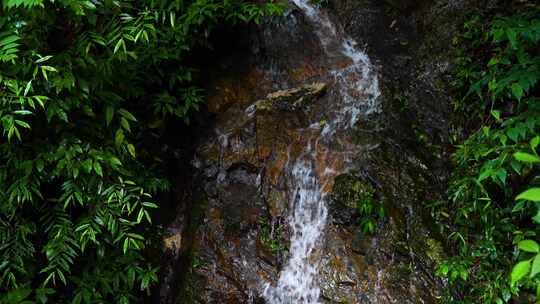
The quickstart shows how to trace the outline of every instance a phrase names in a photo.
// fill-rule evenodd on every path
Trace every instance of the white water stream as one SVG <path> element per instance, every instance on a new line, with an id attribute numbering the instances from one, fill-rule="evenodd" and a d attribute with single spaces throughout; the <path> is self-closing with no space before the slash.
<path id="1" fill-rule="evenodd" d="M 332 105 L 328 105 L 325 115 L 328 119 L 325 124 L 313 124 L 305 134 L 313 134 L 313 128 L 317 129 L 315 137 L 311 135 L 302 154 L 290 162 L 286 168 L 289 172 L 289 182 L 294 193 L 290 199 L 291 213 L 289 219 L 289 224 L 292 230 L 289 261 L 281 272 L 276 285 L 265 284 L 263 295 L 269 304 L 296 304 L 319 303 L 321 291 L 318 280 L 319 262 L 315 252 L 319 249 L 327 218 L 326 197 L 323 184 L 335 176 L 338 170 L 344 170 L 325 163 L 320 164 L 320 159 L 329 159 L 340 153 L 344 163 L 349 160 L 343 150 L 335 151 L 329 143 L 334 137 L 339 136 L 347 129 L 353 127 L 361 116 L 380 111 L 378 79 L 366 54 L 357 50 L 355 41 L 344 34 L 341 28 L 333 24 L 326 13 L 310 4 L 308 0 L 293 0 L 313 24 L 324 51 L 329 58 L 342 58 L 350 62 L 347 66 L 334 69 L 327 76 L 333 79 L 331 86 L 338 94 Z M 321 158 L 321 153 L 331 156 Z"/>

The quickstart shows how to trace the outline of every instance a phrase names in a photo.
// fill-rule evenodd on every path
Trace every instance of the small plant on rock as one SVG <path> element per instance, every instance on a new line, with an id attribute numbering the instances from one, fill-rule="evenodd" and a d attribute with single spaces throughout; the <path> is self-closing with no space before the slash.
<path id="1" fill-rule="evenodd" d="M 334 199 L 343 208 L 354 208 L 357 216 L 357 222 L 360 226 L 361 230 L 366 234 L 373 234 L 375 231 L 377 221 L 385 216 L 385 213 L 382 202 L 376 198 L 375 189 L 369 184 L 350 174 L 340 175 L 336 180 L 333 191 Z"/>

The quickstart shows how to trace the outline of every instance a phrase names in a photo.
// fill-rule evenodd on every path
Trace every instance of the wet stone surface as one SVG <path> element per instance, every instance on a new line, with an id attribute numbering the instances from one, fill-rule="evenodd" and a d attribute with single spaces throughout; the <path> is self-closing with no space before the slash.
<path id="1" fill-rule="evenodd" d="M 326 11 L 332 23 L 341 22 L 345 32 L 354 37 L 376 62 L 382 90 L 382 111 L 361 117 L 344 135 L 330 136 L 319 141 L 319 147 L 330 146 L 331 152 L 317 150 L 314 172 L 324 193 L 330 192 L 337 174 L 346 167 L 356 172 L 359 179 L 370 184 L 377 198 L 385 197 L 386 216 L 378 222 L 373 236 L 363 233 L 359 225 L 359 214 L 355 204 L 340 204 L 326 197 L 329 216 L 322 235 L 310 259 L 320 264 L 316 281 L 320 289 L 320 303 L 436 303 L 443 283 L 432 275 L 435 264 L 445 254 L 439 237 L 430 227 L 424 204 L 431 199 L 436 199 L 445 179 L 445 151 L 434 152 L 417 140 L 415 131 L 423 130 L 432 141 L 438 142 L 447 132 L 446 106 L 448 99 L 440 85 L 450 67 L 441 46 L 430 49 L 430 35 L 449 37 L 457 21 L 444 18 L 445 13 L 458 17 L 467 6 L 459 1 L 424 3 L 380 3 L 376 1 L 333 0 Z M 228 72 L 227 68 L 217 71 L 211 85 L 208 108 L 216 117 L 208 136 L 201 140 L 193 163 L 203 178 L 200 185 L 208 201 L 201 224 L 194 233 L 193 254 L 198 261 L 193 268 L 199 303 L 267 303 L 262 296 L 266 283 L 275 286 L 290 257 L 293 229 L 286 222 L 292 211 L 295 189 L 291 182 L 290 164 L 300 157 L 308 144 L 313 144 L 332 116 L 332 105 L 339 94 L 335 91 L 340 81 L 330 72 L 346 67 L 351 61 L 338 56 L 329 59 L 324 51 L 340 48 L 334 43 L 320 43 L 316 28 L 304 12 L 291 4 L 284 17 L 264 21 L 260 28 L 253 28 L 248 37 L 251 48 L 246 56 L 234 63 L 244 62 L 240 72 Z M 171 236 L 164 240 L 169 251 L 178 250 L 186 236 Z M 408 101 L 405 111 L 395 105 L 400 97 Z M 364 91 L 356 97 L 362 99 L 370 94 Z"/>

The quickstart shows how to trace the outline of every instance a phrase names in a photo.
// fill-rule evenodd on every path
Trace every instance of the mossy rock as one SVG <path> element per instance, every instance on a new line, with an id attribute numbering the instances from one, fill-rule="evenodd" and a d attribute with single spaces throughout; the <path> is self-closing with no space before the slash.
<path id="1" fill-rule="evenodd" d="M 366 255 L 369 250 L 371 247 L 371 237 L 370 237 L 364 233 L 359 229 L 355 232 L 355 233 L 351 243 L 351 248 L 354 252 L 359 254 L 362 255 Z"/>
<path id="2" fill-rule="evenodd" d="M 329 208 L 330 213 L 335 224 L 344 225 L 351 225 L 359 222 L 362 217 L 377 217 L 376 210 L 380 209 L 380 204 L 375 198 L 375 190 L 371 184 L 351 174 L 343 174 L 336 177 L 331 196 L 331 202 Z"/>
<path id="3" fill-rule="evenodd" d="M 430 259 L 437 264 L 438 264 L 444 259 L 445 255 L 441 242 L 438 241 L 432 238 L 427 238 L 425 243 L 426 249 L 426 254 L 428 257 Z"/>
<path id="4" fill-rule="evenodd" d="M 358 203 L 365 200 L 371 200 L 374 196 L 375 190 L 369 183 L 365 182 L 351 174 L 343 174 L 336 177 L 334 185 L 332 192 L 333 201 L 343 206 L 350 208 L 357 208 Z"/>
<path id="5" fill-rule="evenodd" d="M 266 98 L 258 101 L 255 104 L 256 113 L 270 113 L 284 111 L 295 111 L 304 108 L 309 102 L 323 94 L 326 90 L 327 85 L 323 83 L 314 83 L 312 84 L 305 85 L 292 89 L 279 91 L 268 94 Z"/>

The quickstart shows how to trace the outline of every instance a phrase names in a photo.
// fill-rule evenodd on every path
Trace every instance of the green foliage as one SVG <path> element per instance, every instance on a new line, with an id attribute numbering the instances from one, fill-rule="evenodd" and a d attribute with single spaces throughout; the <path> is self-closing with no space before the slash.
<path id="1" fill-rule="evenodd" d="M 0 8 L 0 242 L 0 303 L 125 303 L 142 301 L 141 292 L 148 292 L 157 279 L 157 269 L 145 258 L 144 249 L 153 244 L 149 238 L 152 210 L 158 207 L 153 195 L 170 187 L 159 171 L 161 160 L 142 144 L 148 136 L 159 138 L 167 121 L 174 118 L 189 121 L 190 114 L 199 109 L 205 97 L 196 80 L 196 66 L 189 64 L 194 52 L 208 46 L 209 35 L 215 27 L 243 22 L 259 22 L 263 16 L 279 12 L 281 6 L 271 2 L 259 4 L 240 0 L 213 1 L 209 0 L 90 1 L 76 0 L 45 1 L 39 0 L 2 0 Z"/>
<path id="2" fill-rule="evenodd" d="M 273 253 L 280 253 L 288 251 L 288 247 L 285 243 L 284 230 L 284 226 L 278 221 L 271 222 L 268 218 L 264 217 L 260 217 L 257 222 L 260 228 L 258 236 L 260 243 Z"/>
<path id="3" fill-rule="evenodd" d="M 385 214 L 383 205 L 375 196 L 375 190 L 371 185 L 349 174 L 345 174 L 336 178 L 335 184 L 333 189 L 334 199 L 339 202 L 344 206 L 355 208 L 358 215 L 358 223 L 363 233 L 368 234 L 373 234 L 377 225 L 377 220 L 384 218 Z"/>
<path id="4" fill-rule="evenodd" d="M 540 216 L 536 203 L 540 198 L 538 191 L 538 165 L 540 161 L 538 154 L 540 123 L 540 105 L 537 93 L 540 76 L 540 55 L 537 50 L 540 39 L 540 11 L 534 7 L 526 13 L 497 18 L 487 24 L 480 18 L 474 18 L 465 24 L 465 32 L 456 42 L 465 41 L 466 49 L 472 56 L 461 53 L 457 60 L 456 81 L 452 84 L 463 93 L 463 100 L 455 102 L 455 109 L 469 119 L 479 122 L 472 125 L 476 129 L 457 149 L 453 156 L 455 171 L 449 190 L 449 205 L 434 208 L 433 213 L 439 221 L 442 232 L 447 235 L 454 248 L 454 255 L 439 266 L 438 275 L 448 278 L 450 285 L 447 301 L 451 303 L 507 303 L 520 296 L 529 297 L 529 291 L 540 287 L 540 256 L 537 236 L 539 232 Z"/>

